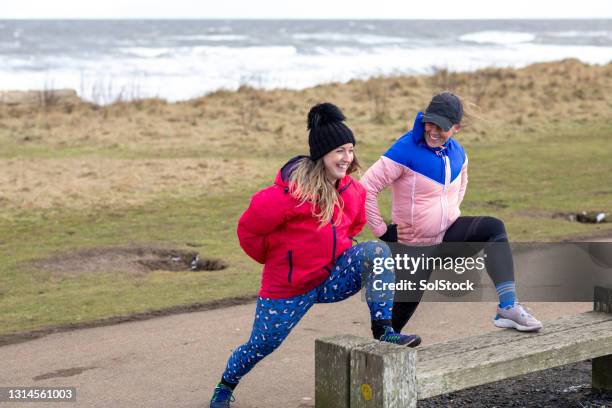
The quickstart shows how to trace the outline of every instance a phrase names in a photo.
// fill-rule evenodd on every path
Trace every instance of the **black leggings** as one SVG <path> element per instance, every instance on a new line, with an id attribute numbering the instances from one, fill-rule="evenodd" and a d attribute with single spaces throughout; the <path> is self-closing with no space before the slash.
<path id="1" fill-rule="evenodd" d="M 448 228 L 443 238 L 443 242 L 472 242 L 476 244 L 468 246 L 466 254 L 466 247 L 462 247 L 463 253 L 444 253 L 443 256 L 471 256 L 484 249 L 486 255 L 485 264 L 488 273 L 495 285 L 509 281 L 514 281 L 514 270 L 512 256 L 504 224 L 501 220 L 488 216 L 479 216 L 475 217 L 461 216 Z M 420 291 L 413 295 L 418 300 L 410 302 L 394 302 L 392 320 L 393 329 L 399 333 L 414 313 L 424 293 Z M 429 280 L 432 270 L 422 270 L 410 278 L 416 281 L 423 279 Z M 486 245 L 494 241 L 495 245 Z"/>

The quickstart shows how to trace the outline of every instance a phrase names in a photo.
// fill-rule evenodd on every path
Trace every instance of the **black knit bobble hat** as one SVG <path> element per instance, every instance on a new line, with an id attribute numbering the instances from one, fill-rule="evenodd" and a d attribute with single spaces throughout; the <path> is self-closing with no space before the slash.
<path id="1" fill-rule="evenodd" d="M 329 103 L 322 103 L 312 107 L 308 115 L 307 126 L 309 133 L 310 158 L 315 161 L 334 149 L 347 143 L 351 143 L 355 146 L 356 142 L 352 132 L 347 125 L 342 122 L 346 119 L 341 111 L 336 105 Z"/>

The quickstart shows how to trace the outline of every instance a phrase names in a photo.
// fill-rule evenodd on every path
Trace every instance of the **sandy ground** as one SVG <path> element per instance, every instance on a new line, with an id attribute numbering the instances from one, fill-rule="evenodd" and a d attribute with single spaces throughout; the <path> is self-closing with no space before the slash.
<path id="1" fill-rule="evenodd" d="M 66 403 L 53 406 L 81 407 L 206 407 L 214 386 L 219 379 L 231 350 L 248 338 L 254 312 L 254 303 L 244 305 L 195 313 L 182 314 L 142 321 L 54 334 L 32 341 L 0 347 L 0 386 L 73 386 L 77 388 L 77 403 Z M 342 333 L 370 336 L 367 308 L 358 295 L 341 303 L 316 305 L 276 352 L 261 362 L 242 382 L 236 392 L 236 408 L 250 407 L 285 408 L 314 406 L 314 342 L 315 338 Z M 426 344 L 498 330 L 490 322 L 494 309 L 494 303 L 423 303 L 405 331 L 419 333 Z M 538 318 L 545 320 L 590 310 L 593 306 L 588 303 L 530 303 Z M 23 407 L 32 404 L 20 403 L 12 406 Z"/>

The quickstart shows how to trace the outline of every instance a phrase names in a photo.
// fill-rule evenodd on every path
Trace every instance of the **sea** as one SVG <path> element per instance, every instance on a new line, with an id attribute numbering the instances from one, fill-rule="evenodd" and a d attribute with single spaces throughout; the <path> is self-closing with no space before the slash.
<path id="1" fill-rule="evenodd" d="M 608 64 L 612 59 L 612 19 L 594 20 L 308 20 L 0 20 L 0 90 L 16 90 L 72 88 L 84 99 L 103 104 L 115 101 L 152 97 L 176 101 L 197 97 L 221 89 L 234 90 L 244 85 L 266 89 L 284 88 L 299 89 L 332 82 L 343 82 L 375 76 L 426 74 L 442 69 L 453 71 L 471 71 L 486 67 L 521 67 L 538 62 L 575 58 L 590 64 Z"/>

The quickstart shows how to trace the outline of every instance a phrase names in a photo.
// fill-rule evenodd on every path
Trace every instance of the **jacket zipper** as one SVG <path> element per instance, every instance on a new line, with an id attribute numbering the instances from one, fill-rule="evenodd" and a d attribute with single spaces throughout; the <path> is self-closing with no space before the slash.
<path id="1" fill-rule="evenodd" d="M 336 251 L 337 241 L 336 227 L 333 222 L 333 215 L 330 223 L 332 227 L 333 237 L 332 257 L 331 261 L 332 267 L 335 263 L 336 259 L 335 255 Z M 289 250 L 288 253 L 289 272 L 288 273 L 288 281 L 290 284 L 291 280 L 293 267 L 292 250 Z M 342 194 L 352 183 L 352 179 L 348 184 L 338 191 L 339 194 Z M 330 275 L 332 270 L 326 266 L 324 269 L 326 269 Z M 284 192 L 288 194 L 288 188 L 285 188 Z"/>
<path id="2" fill-rule="evenodd" d="M 440 222 L 440 227 L 439 225 L 440 232 L 443 231 L 444 215 L 444 205 L 443 198 L 445 190 L 445 161 L 441 151 L 435 151 L 436 155 L 443 161 L 442 169 L 443 191 L 439 198 L 440 202 L 441 217 Z"/>
<path id="3" fill-rule="evenodd" d="M 292 256 L 292 250 L 289 250 L 288 253 L 289 272 L 288 273 L 288 282 L 290 283 L 291 281 L 293 265 Z"/>
<path id="4" fill-rule="evenodd" d="M 354 181 L 350 180 L 348 183 L 339 190 L 338 189 L 338 194 L 342 194 L 352 183 Z"/>
<path id="5" fill-rule="evenodd" d="M 331 226 L 332 224 L 333 236 L 333 242 L 332 259 L 332 265 L 336 264 L 335 263 L 336 242 L 336 228 L 332 221 Z"/>
<path id="6" fill-rule="evenodd" d="M 330 223 L 332 227 L 333 235 L 333 241 L 332 256 L 331 265 L 333 266 L 335 263 L 336 257 L 335 257 L 337 241 L 336 234 L 336 226 L 334 225 L 333 218 L 333 214 Z M 342 188 L 338 191 L 338 194 L 342 194 L 344 191 L 348 189 L 352 183 L 352 180 L 350 180 L 349 183 Z M 331 274 L 331 269 L 330 272 Z"/>
<path id="7" fill-rule="evenodd" d="M 441 199 L 442 208 L 441 231 L 442 232 L 445 230 L 448 218 L 448 206 L 447 187 L 450 183 L 450 164 L 448 156 L 443 156 L 444 166 L 444 182 L 443 191 Z"/>

